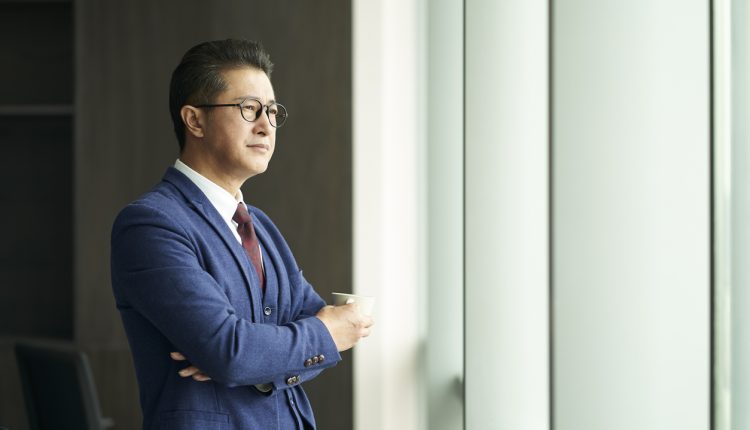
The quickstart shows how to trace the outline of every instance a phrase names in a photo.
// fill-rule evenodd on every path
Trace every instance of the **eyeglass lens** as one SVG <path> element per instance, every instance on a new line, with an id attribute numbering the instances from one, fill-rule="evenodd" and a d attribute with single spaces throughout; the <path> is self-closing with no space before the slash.
<path id="1" fill-rule="evenodd" d="M 263 106 L 259 100 L 249 99 L 241 104 L 241 114 L 246 121 L 253 122 L 259 118 L 263 110 Z M 272 126 L 279 127 L 284 123 L 287 117 L 287 111 L 282 105 L 276 104 L 270 104 L 266 109 L 267 115 Z"/>

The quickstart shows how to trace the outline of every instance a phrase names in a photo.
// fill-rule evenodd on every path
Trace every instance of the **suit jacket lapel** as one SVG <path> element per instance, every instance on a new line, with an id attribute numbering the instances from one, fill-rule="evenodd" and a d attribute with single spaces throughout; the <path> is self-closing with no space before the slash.
<path id="1" fill-rule="evenodd" d="M 173 184 L 183 195 L 196 212 L 200 214 L 224 242 L 242 271 L 246 282 L 246 288 L 251 298 L 253 313 L 253 320 L 257 319 L 259 310 L 262 305 L 259 288 L 252 288 L 252 284 L 259 285 L 259 280 L 254 270 L 250 270 L 250 263 L 244 249 L 237 241 L 233 234 L 228 229 L 226 223 L 202 191 L 183 174 L 171 166 L 165 174 L 163 180 Z"/>

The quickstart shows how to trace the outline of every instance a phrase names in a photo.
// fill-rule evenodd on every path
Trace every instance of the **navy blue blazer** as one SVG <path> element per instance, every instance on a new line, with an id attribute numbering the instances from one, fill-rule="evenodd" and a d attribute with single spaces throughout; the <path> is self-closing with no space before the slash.
<path id="1" fill-rule="evenodd" d="M 265 293 L 260 289 L 258 278 L 246 253 L 217 211 L 200 189 L 178 170 L 169 167 L 160 184 L 121 211 L 114 223 L 111 245 L 111 270 L 114 295 L 129 340 L 139 385 L 144 429 L 275 429 L 316 428 L 311 406 L 300 384 L 312 378 L 341 359 L 334 342 L 324 324 L 314 316 L 325 303 L 304 278 L 280 232 L 266 215 L 255 207 L 248 207 L 261 245 L 266 276 Z M 179 351 L 213 380 L 206 383 L 180 377 L 177 372 L 187 364 L 170 359 L 170 351 Z"/>

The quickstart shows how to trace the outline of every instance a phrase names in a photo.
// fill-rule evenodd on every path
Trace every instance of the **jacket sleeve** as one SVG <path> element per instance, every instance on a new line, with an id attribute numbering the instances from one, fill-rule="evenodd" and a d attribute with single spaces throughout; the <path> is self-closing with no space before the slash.
<path id="1" fill-rule="evenodd" d="M 291 281 L 295 286 L 301 298 L 299 307 L 292 319 L 295 321 L 300 321 L 306 319 L 312 319 L 320 321 L 315 315 L 327 304 L 313 288 L 311 284 L 304 278 L 302 271 L 297 271 L 297 277 Z M 318 354 L 308 359 L 305 364 L 306 370 L 297 375 L 298 382 L 306 382 L 318 376 L 326 367 L 322 365 L 330 358 L 324 354 Z M 272 381 L 273 388 L 282 389 L 289 386 L 289 378 L 284 375 L 280 375 Z M 336 361 L 340 361 L 340 354 L 336 350 L 336 355 L 332 358 Z"/>
<path id="2" fill-rule="evenodd" d="M 297 285 L 298 291 L 301 297 L 299 310 L 294 319 L 306 318 L 309 317 L 314 316 L 327 304 L 313 288 L 311 284 L 304 278 L 302 271 L 299 271 L 296 279 L 293 284 Z"/>
<path id="3" fill-rule="evenodd" d="M 220 286 L 201 266 L 196 250 L 185 230 L 166 214 L 153 207 L 141 204 L 133 204 L 124 209 L 116 221 L 113 231 L 111 256 L 113 285 L 117 301 L 131 306 L 147 319 L 181 352 L 195 365 L 217 382 L 230 386 L 255 385 L 271 382 L 277 387 L 292 386 L 304 381 L 298 375 L 312 371 L 305 364 L 309 358 L 323 354 L 326 359 L 316 365 L 316 371 L 332 366 L 340 360 L 335 344 L 324 324 L 317 317 L 303 318 L 281 325 L 255 323 L 239 318 Z"/>

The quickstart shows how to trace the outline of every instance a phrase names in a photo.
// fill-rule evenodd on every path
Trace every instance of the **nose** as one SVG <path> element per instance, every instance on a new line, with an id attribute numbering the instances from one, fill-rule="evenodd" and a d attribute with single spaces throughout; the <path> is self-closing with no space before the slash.
<path id="1" fill-rule="evenodd" d="M 274 127 L 271 125 L 270 120 L 268 114 L 268 107 L 263 107 L 261 112 L 258 118 L 253 122 L 254 126 L 254 132 L 257 134 L 268 135 Z"/>

